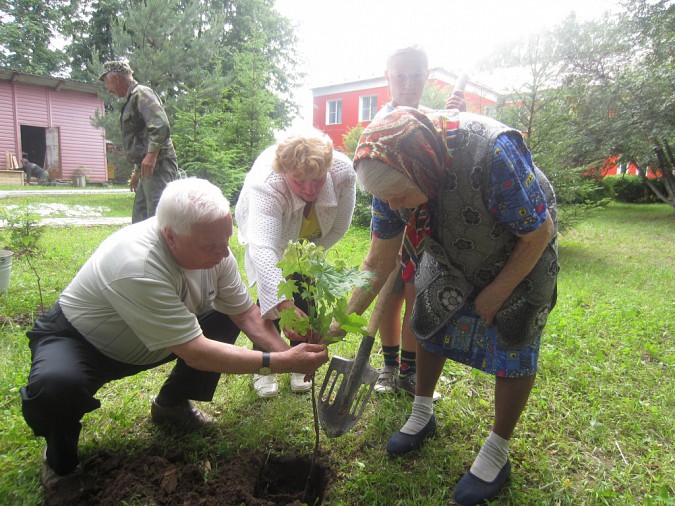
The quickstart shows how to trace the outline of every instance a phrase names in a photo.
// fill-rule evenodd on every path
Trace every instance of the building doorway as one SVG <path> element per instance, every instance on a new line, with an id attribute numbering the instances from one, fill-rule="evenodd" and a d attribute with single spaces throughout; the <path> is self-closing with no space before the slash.
<path id="1" fill-rule="evenodd" d="M 27 125 L 21 125 L 21 142 L 22 156 L 26 156 L 28 160 L 39 165 L 48 171 L 49 175 L 49 179 L 59 179 L 61 176 L 61 169 L 59 133 L 58 127 L 47 128 Z"/>

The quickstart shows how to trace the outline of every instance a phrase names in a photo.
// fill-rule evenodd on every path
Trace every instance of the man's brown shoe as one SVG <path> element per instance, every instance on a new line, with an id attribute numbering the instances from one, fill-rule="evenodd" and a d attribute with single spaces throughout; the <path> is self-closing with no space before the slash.
<path id="1" fill-rule="evenodd" d="M 52 469 L 47 460 L 47 446 L 44 446 L 42 453 L 41 482 L 45 490 L 55 489 L 60 483 L 76 477 L 80 470 L 80 465 L 72 472 L 66 475 L 61 475 Z"/>
<path id="2" fill-rule="evenodd" d="M 151 418 L 154 423 L 161 424 L 170 424 L 194 430 L 210 425 L 212 422 L 212 418 L 201 411 L 192 404 L 188 399 L 175 406 L 169 407 L 162 407 L 153 400 L 151 408 Z"/>

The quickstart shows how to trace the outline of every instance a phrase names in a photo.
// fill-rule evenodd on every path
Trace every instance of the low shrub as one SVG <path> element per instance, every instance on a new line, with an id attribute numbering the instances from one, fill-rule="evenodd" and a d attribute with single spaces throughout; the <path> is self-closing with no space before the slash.
<path id="1" fill-rule="evenodd" d="M 607 195 L 602 183 L 593 177 L 587 177 L 582 174 L 582 168 L 554 171 L 545 171 L 546 175 L 553 186 L 556 196 L 557 202 L 562 205 L 572 205 L 581 204 L 590 205 L 603 202 Z"/>
<path id="2" fill-rule="evenodd" d="M 602 179 L 602 183 L 608 196 L 619 202 L 632 203 L 655 203 L 660 201 L 656 195 L 648 185 L 644 178 L 636 175 L 623 174 L 615 176 L 608 176 Z M 661 179 L 654 179 L 650 181 L 665 193 L 665 188 Z"/>

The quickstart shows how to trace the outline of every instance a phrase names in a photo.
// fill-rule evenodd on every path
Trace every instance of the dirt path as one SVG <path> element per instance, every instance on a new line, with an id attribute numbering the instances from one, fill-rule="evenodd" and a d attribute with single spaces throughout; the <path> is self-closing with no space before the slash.
<path id="1" fill-rule="evenodd" d="M 53 226 L 89 226 L 112 225 L 124 225 L 131 224 L 131 216 L 127 217 L 75 217 L 53 218 L 43 218 L 39 221 L 43 224 Z M 0 202 L 5 198 L 13 197 L 32 196 L 30 197 L 43 195 L 48 196 L 67 195 L 90 194 L 106 194 L 129 193 L 128 189 L 92 189 L 88 190 L 74 189 L 55 190 L 41 189 L 0 191 Z M 0 219 L 0 229 L 7 225 Z"/>
<path id="2" fill-rule="evenodd" d="M 102 217 L 98 218 L 45 218 L 40 220 L 41 224 L 56 226 L 86 226 L 109 225 L 122 225 L 131 224 L 131 217 L 113 217 L 107 218 Z M 2 223 L 0 221 L 0 227 L 2 227 Z"/>
<path id="3" fill-rule="evenodd" d="M 56 190 L 40 189 L 22 190 L 0 191 L 0 199 L 11 197 L 29 196 L 48 195 L 65 195 L 88 194 L 101 194 L 128 193 L 129 189 L 108 189 L 102 188 L 100 189 L 83 190 L 73 189 Z"/>

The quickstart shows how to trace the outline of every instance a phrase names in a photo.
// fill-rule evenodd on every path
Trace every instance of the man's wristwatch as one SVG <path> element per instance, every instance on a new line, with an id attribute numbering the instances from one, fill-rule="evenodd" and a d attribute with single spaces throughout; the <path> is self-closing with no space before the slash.
<path id="1" fill-rule="evenodd" d="M 258 370 L 258 374 L 261 375 L 267 375 L 272 374 L 272 371 L 270 367 L 270 353 L 268 352 L 263 352 L 262 355 L 262 367 Z"/>

